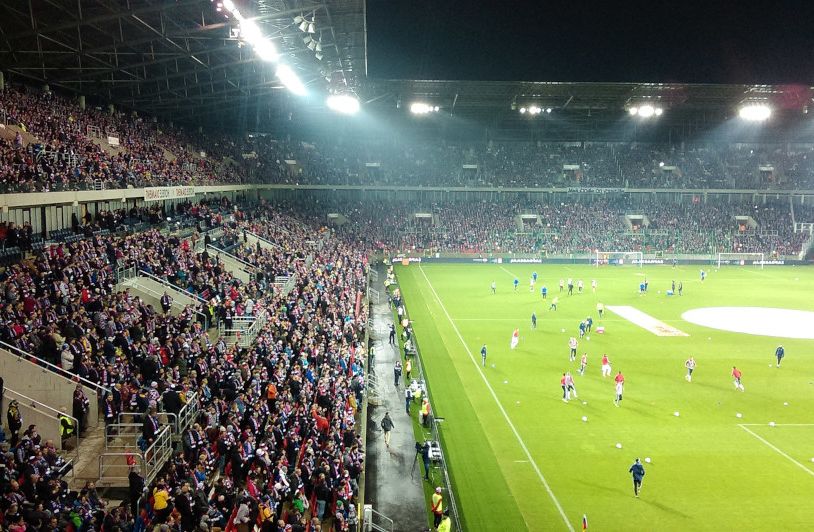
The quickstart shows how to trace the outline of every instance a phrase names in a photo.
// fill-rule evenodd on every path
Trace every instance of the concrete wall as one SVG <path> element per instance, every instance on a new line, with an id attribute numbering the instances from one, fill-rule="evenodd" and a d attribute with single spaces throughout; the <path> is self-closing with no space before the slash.
<path id="1" fill-rule="evenodd" d="M 225 253 L 210 245 L 207 251 L 210 255 L 210 257 L 217 257 L 222 262 L 225 269 L 231 273 L 235 278 L 239 279 L 242 283 L 246 283 L 250 282 L 251 276 L 249 272 L 245 270 L 246 266 L 242 263 L 234 259 Z"/>
<path id="2" fill-rule="evenodd" d="M 18 392 L 44 404 L 56 410 L 67 409 L 66 414 L 71 415 L 72 411 L 73 394 L 77 383 L 68 378 L 20 357 L 5 349 L 0 348 L 0 371 L 7 387 L 11 387 Z M 83 385 L 83 389 L 90 402 L 90 411 L 88 417 L 88 427 L 96 427 L 99 422 L 99 399 L 95 389 Z"/>
<path id="3" fill-rule="evenodd" d="M 61 448 L 60 421 L 56 414 L 37 406 L 13 390 L 6 387 L 4 391 L 4 395 L 2 399 L 2 407 L 0 407 L 5 425 L 7 418 L 8 405 L 13 400 L 18 400 L 19 408 L 23 421 L 23 425 L 19 432 L 20 436 L 32 424 L 37 426 L 38 432 L 41 436 L 43 441 L 51 439 L 59 450 Z M 7 438 L 12 437 L 7 432 Z M 70 411 L 66 414 L 70 415 Z"/>

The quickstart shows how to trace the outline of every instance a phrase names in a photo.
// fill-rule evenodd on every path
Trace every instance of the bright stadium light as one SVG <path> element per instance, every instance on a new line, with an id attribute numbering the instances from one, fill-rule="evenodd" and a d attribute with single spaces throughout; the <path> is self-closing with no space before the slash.
<path id="1" fill-rule="evenodd" d="M 527 108 L 525 107 L 521 107 L 519 110 L 519 111 L 521 114 L 525 114 L 527 112 Z"/>
<path id="2" fill-rule="evenodd" d="M 642 105 L 641 107 L 640 105 L 638 112 L 639 116 L 644 118 L 648 118 L 654 115 L 655 114 L 655 110 L 653 106 L 649 105 Z"/>
<path id="3" fill-rule="evenodd" d="M 748 121 L 754 121 L 756 122 L 768 120 L 771 116 L 772 112 L 771 108 L 767 104 L 750 103 L 742 106 L 739 110 L 739 115 L 741 119 Z"/>
<path id="4" fill-rule="evenodd" d="M 277 69 L 276 74 L 279 79 L 280 79 L 281 83 L 293 93 L 300 96 L 305 95 L 307 91 L 303 83 L 292 69 L 288 65 L 280 64 Z"/>
<path id="5" fill-rule="evenodd" d="M 411 114 L 422 115 L 440 111 L 440 106 L 435 106 L 422 102 L 415 102 L 410 105 L 410 110 Z"/>
<path id="6" fill-rule="evenodd" d="M 339 113 L 351 115 L 356 114 L 360 108 L 359 100 L 355 96 L 348 94 L 337 94 L 333 95 L 329 95 L 326 100 L 326 104 L 330 109 Z"/>
<path id="7" fill-rule="evenodd" d="M 655 116 L 657 117 L 663 115 L 663 109 L 659 107 L 647 103 L 640 105 L 635 105 L 628 107 L 627 112 L 632 116 L 637 116 L 644 119 L 648 119 Z"/>
<path id="8" fill-rule="evenodd" d="M 629 114 L 632 116 L 634 116 L 638 114 L 638 108 L 634 106 L 628 109 Z"/>

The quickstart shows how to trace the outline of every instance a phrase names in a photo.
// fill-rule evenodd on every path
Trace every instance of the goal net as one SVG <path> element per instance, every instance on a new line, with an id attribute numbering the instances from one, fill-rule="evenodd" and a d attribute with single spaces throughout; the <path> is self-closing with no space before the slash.
<path id="1" fill-rule="evenodd" d="M 719 268 L 723 265 L 747 266 L 751 265 L 763 269 L 765 261 L 764 257 L 764 253 L 718 253 L 717 267 Z"/>
<path id="2" fill-rule="evenodd" d="M 598 267 L 602 265 L 632 265 L 642 267 L 643 257 L 643 253 L 639 251 L 598 251 L 597 249 L 594 261 L 596 266 Z"/>

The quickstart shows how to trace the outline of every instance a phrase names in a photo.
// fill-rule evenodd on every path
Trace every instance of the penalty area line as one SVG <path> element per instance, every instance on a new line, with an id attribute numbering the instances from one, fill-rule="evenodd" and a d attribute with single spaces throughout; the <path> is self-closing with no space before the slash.
<path id="1" fill-rule="evenodd" d="M 765 439 L 759 435 L 742 424 L 739 424 L 739 426 L 748 433 L 782 456 L 796 465 L 810 475 L 814 476 L 814 471 L 813 471 Z"/>
<path id="2" fill-rule="evenodd" d="M 559 513 L 569 531 L 574 532 L 574 528 L 569 521 L 560 503 L 537 464 L 531 455 L 525 443 L 511 420 L 481 368 L 478 364 L 467 344 L 448 312 L 420 264 L 419 268 L 427 284 L 463 346 L 469 357 L 496 403 L 506 422 L 515 436 L 522 449 Z"/>

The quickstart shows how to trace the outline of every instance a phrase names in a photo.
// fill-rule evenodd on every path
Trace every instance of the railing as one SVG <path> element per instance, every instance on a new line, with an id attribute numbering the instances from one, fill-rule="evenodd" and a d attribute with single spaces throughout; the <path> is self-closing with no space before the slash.
<path id="1" fill-rule="evenodd" d="M 176 434 L 180 435 L 192 424 L 199 414 L 200 410 L 199 392 L 194 392 L 189 396 L 187 398 L 187 402 L 181 409 L 178 414 L 177 421 Z"/>
<path id="2" fill-rule="evenodd" d="M 364 530 L 367 532 L 374 531 L 372 530 L 383 532 L 393 532 L 395 529 L 393 520 L 381 513 L 373 509 L 372 505 L 366 504 L 364 507 L 364 513 L 363 517 L 364 525 Z"/>
<path id="3" fill-rule="evenodd" d="M 163 466 L 172 456 L 172 441 L 170 427 L 164 427 L 158 434 L 155 441 L 143 452 L 136 448 L 136 452 L 106 452 L 99 456 L 99 476 L 100 482 L 128 482 L 128 476 L 131 469 L 135 468 L 143 478 L 147 486 L 151 483 L 161 470 Z M 133 460 L 135 464 L 129 465 L 128 460 Z"/>
<path id="4" fill-rule="evenodd" d="M 191 293 L 171 283 L 165 279 L 163 279 L 153 274 L 140 269 L 138 273 L 140 275 L 151 279 L 161 284 L 168 289 L 173 291 L 187 296 L 197 300 L 202 303 L 208 303 L 208 301 L 201 297 L 196 294 Z"/>
<path id="5" fill-rule="evenodd" d="M 137 277 L 136 267 L 133 266 L 128 268 L 121 267 L 116 269 L 116 279 L 115 279 L 117 283 L 122 283 Z"/>
<path id="6" fill-rule="evenodd" d="M 252 232 L 247 231 L 246 234 L 249 236 L 253 237 L 259 241 L 277 249 L 281 249 L 281 246 L 263 237 Z"/>
<path id="7" fill-rule="evenodd" d="M 121 283 L 125 286 L 144 292 L 159 300 L 164 294 L 138 281 L 138 276 L 135 276 Z M 209 316 L 202 312 L 193 309 L 194 314 L 203 320 L 205 330 L 208 330 L 209 326 Z M 179 308 L 185 310 L 187 306 L 173 298 L 171 305 Z M 198 297 L 185 292 L 184 293 L 193 297 Z M 175 290 L 181 290 L 176 287 Z M 142 274 L 147 272 L 141 272 Z"/>
<path id="8" fill-rule="evenodd" d="M 0 349 L 4 349 L 21 359 L 24 359 L 30 363 L 40 366 L 44 369 L 47 369 L 65 379 L 81 383 L 82 385 L 92 389 L 100 397 L 104 397 L 107 393 L 112 393 L 111 389 L 80 376 L 70 373 L 55 365 L 43 359 L 0 340 Z"/>
<path id="9" fill-rule="evenodd" d="M 43 440 L 49 439 L 61 442 L 60 449 L 65 450 L 64 445 L 68 440 L 73 440 L 73 448 L 70 454 L 78 455 L 79 441 L 79 424 L 77 419 L 66 412 L 62 412 L 43 403 L 31 398 L 6 386 L 4 389 L 2 400 L 7 401 L 4 405 L 4 412 L 7 411 L 8 402 L 15 399 L 23 410 L 21 413 L 24 419 L 27 418 L 27 424 L 34 424 L 40 427 L 40 432 L 43 436 Z M 74 433 L 72 437 L 64 439 L 61 436 L 61 421 L 60 416 L 64 415 L 72 421 L 74 428 Z M 33 421 L 35 411 L 41 413 L 44 418 L 48 418 L 53 424 L 49 427 L 41 420 Z"/>
<path id="10" fill-rule="evenodd" d="M 236 336 L 236 342 L 239 347 L 249 347 L 262 329 L 268 321 L 268 312 L 264 309 L 257 312 L 256 316 L 252 317 L 236 317 L 232 319 L 232 327 L 227 329 L 223 320 L 219 324 L 219 335 L 225 339 L 232 336 Z"/>
<path id="11" fill-rule="evenodd" d="M 222 249 L 217 247 L 210 244 L 208 247 L 215 251 L 219 255 L 224 255 L 234 261 L 240 264 L 245 271 L 250 272 L 254 272 L 257 267 L 236 256 Z"/>
<path id="12" fill-rule="evenodd" d="M 126 423 L 120 422 L 107 425 L 105 436 L 105 450 L 126 449 L 137 449 L 138 445 L 138 440 L 142 434 L 143 426 L 143 422 L 138 422 Z M 123 413 L 118 416 L 120 421 L 124 415 L 145 415 L 142 413 Z"/>

